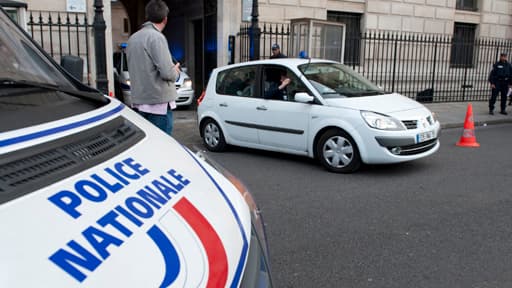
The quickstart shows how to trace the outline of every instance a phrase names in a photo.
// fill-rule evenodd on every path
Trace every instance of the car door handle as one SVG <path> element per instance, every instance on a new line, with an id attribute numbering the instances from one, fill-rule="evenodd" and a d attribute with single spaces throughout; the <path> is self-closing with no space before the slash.
<path id="1" fill-rule="evenodd" d="M 269 110 L 266 108 L 268 107 L 263 106 L 259 106 L 255 108 L 258 110 L 263 111 Z"/>
<path id="2" fill-rule="evenodd" d="M 220 103 L 219 106 L 222 107 L 228 107 L 228 104 L 226 103 Z"/>

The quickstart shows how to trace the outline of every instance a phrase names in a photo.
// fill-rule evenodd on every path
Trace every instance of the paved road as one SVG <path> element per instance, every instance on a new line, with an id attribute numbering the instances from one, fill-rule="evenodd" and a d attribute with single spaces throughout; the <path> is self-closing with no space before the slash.
<path id="1" fill-rule="evenodd" d="M 315 161 L 300 157 L 235 148 L 225 153 L 209 153 L 211 157 L 239 176 L 252 191 L 262 210 L 267 224 L 274 280 L 277 287 L 512 287 L 512 177 L 512 124 L 477 127 L 476 136 L 482 147 L 477 149 L 461 148 L 454 145 L 460 136 L 462 129 L 444 129 L 441 150 L 430 158 L 403 164 L 366 167 L 357 174 L 341 175 L 326 172 Z M 197 144 L 200 138 L 184 133 L 186 145 Z"/>

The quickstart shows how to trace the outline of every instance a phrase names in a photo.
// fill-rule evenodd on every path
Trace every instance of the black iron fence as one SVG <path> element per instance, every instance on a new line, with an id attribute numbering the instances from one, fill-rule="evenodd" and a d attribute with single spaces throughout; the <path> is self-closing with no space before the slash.
<path id="1" fill-rule="evenodd" d="M 289 46 L 290 24 L 285 24 L 261 23 L 260 26 L 260 47 L 261 45 L 260 53 L 260 59 L 268 59 L 271 55 L 271 46 L 276 43 L 276 44 L 280 45 L 281 52 L 289 50 Z M 250 47 L 251 23 L 245 23 L 241 25 L 239 33 L 237 34 L 238 56 L 238 61 L 241 62 L 249 61 L 250 57 Z"/>
<path id="2" fill-rule="evenodd" d="M 512 41 L 503 39 L 463 39 L 457 37 L 438 35 L 420 35 L 416 34 L 370 31 L 345 40 L 345 62 L 350 67 L 387 91 L 399 93 L 423 102 L 487 101 L 489 97 L 490 86 L 487 80 L 491 68 L 501 52 L 512 52 Z M 270 54 L 264 54 L 274 41 L 281 44 L 283 54 L 289 54 L 289 26 L 280 24 L 280 30 L 264 28 L 271 24 L 263 24 L 262 31 L 268 31 L 262 35 L 261 59 L 266 59 Z M 250 28 L 246 26 L 242 26 L 238 39 L 240 46 L 239 62 L 248 61 L 248 40 Z M 289 55 L 290 58 L 298 55 Z"/>
<path id="3" fill-rule="evenodd" d="M 28 31 L 32 38 L 59 63 L 62 56 L 68 55 L 79 56 L 84 60 L 84 74 L 87 79 L 82 79 L 90 85 L 91 83 L 90 66 L 91 52 L 90 39 L 92 26 L 88 21 L 86 13 L 70 13 L 31 11 L 29 13 Z"/>

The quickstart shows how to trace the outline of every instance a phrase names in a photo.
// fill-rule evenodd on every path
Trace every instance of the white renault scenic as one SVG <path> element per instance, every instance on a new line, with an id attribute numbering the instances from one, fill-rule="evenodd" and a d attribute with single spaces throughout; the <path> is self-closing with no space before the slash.
<path id="1" fill-rule="evenodd" d="M 213 72 L 203 98 L 199 99 L 198 116 L 200 132 L 206 147 L 212 151 L 223 151 L 228 144 L 315 157 L 329 170 L 335 172 L 354 172 L 363 164 L 392 163 L 414 160 L 431 155 L 439 149 L 440 124 L 428 109 L 416 101 L 394 93 L 387 93 L 349 68 L 339 63 L 325 60 L 301 59 L 277 59 L 250 62 L 218 68 Z"/>

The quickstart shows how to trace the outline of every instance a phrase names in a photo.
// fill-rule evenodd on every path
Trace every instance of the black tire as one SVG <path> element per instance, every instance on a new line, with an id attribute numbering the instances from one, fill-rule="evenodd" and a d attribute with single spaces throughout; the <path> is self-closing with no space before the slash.
<path id="1" fill-rule="evenodd" d="M 202 134 L 203 143 L 209 151 L 216 152 L 221 152 L 225 150 L 227 145 L 222 131 L 220 127 L 217 122 L 212 119 L 207 119 L 202 126 L 201 136 Z"/>
<path id="2" fill-rule="evenodd" d="M 329 129 L 320 138 L 316 147 L 316 155 L 321 164 L 329 171 L 337 173 L 351 173 L 357 171 L 360 167 L 362 163 L 357 145 L 351 136 L 345 132 L 339 129 Z"/>

